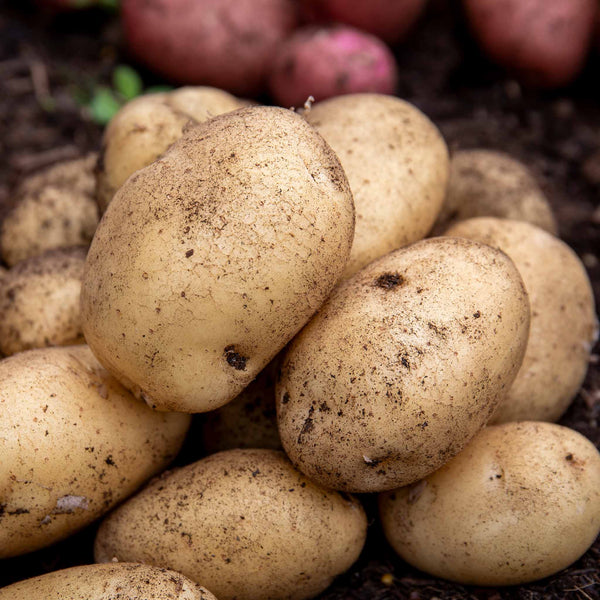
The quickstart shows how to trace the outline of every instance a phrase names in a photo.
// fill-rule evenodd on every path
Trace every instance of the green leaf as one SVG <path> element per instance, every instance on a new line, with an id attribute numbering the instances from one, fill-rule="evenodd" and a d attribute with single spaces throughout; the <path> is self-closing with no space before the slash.
<path id="1" fill-rule="evenodd" d="M 121 103 L 115 96 L 112 90 L 106 87 L 99 87 L 96 89 L 88 108 L 90 115 L 93 121 L 101 125 L 106 125 L 121 107 Z"/>
<path id="2" fill-rule="evenodd" d="M 142 93 L 143 83 L 139 74 L 132 68 L 126 65 L 118 65 L 113 72 L 113 87 L 126 101 L 130 100 L 138 96 Z"/>

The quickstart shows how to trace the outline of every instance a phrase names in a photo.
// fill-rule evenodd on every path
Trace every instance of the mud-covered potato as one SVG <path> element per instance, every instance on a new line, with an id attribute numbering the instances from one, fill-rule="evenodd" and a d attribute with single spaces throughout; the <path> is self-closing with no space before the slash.
<path id="1" fill-rule="evenodd" d="M 433 231 L 438 234 L 455 222 L 477 217 L 496 217 L 529 222 L 553 234 L 557 233 L 557 225 L 551 208 L 546 197 L 529 169 L 522 163 L 504 153 L 486 149 L 460 150 L 451 157 L 451 167 L 447 195 Z"/>
<path id="2" fill-rule="evenodd" d="M 305 115 L 309 123 L 319 131 L 337 154 L 347 175 L 354 198 L 356 210 L 356 231 L 350 259 L 343 277 L 348 277 L 373 260 L 396 249 L 423 238 L 431 228 L 439 212 L 446 192 L 449 164 L 447 147 L 440 133 L 433 123 L 414 106 L 397 98 L 375 94 L 352 94 L 331 99 L 317 104 Z"/>
<path id="3" fill-rule="evenodd" d="M 0 600 L 217 600 L 210 592 L 182 575 L 167 569 L 140 564 L 126 563 L 117 564 L 87 565 L 56 571 L 13 584 L 0 590 Z"/>
<path id="4" fill-rule="evenodd" d="M 97 202 L 103 213 L 119 187 L 136 171 L 148 165 L 158 158 L 173 142 L 181 137 L 187 124 L 201 122 L 219 114 L 243 107 L 244 103 L 225 91 L 210 87 L 184 87 L 168 93 L 152 94 L 136 98 L 125 105 L 113 118 L 106 129 L 103 138 L 102 148 L 96 171 L 97 181 Z"/>
<path id="5" fill-rule="evenodd" d="M 95 154 L 84 158 L 57 164 L 27 179 L 17 188 L 14 201 L 0 224 L 0 252 L 3 260 L 10 266 L 22 260 L 40 254 L 49 249 L 70 247 L 80 245 L 89 245 L 98 222 L 98 211 L 94 197 L 94 186 L 93 165 L 96 160 Z"/>
<path id="6" fill-rule="evenodd" d="M 380 499 L 381 519 L 386 536 L 393 547 L 407 562 L 432 575 L 466 584 L 482 586 L 514 585 L 541 579 L 557 572 L 573 563 L 591 546 L 600 531 L 600 453 L 590 441 L 575 431 L 550 423 L 522 422 L 487 427 L 456 457 L 436 472 L 414 485 L 383 494 Z"/>
<path id="7" fill-rule="evenodd" d="M 205 585 L 218 597 L 245 600 L 279 599 L 300 600 L 313 597 L 325 589 L 337 575 L 348 569 L 359 556 L 366 536 L 366 517 L 360 503 L 352 497 L 319 487 L 293 468 L 282 451 L 247 449 L 222 452 L 161 476 L 109 516 L 100 527 L 95 544 L 95 555 L 98 562 L 117 560 L 146 562 L 172 568 Z"/>
<path id="8" fill-rule="evenodd" d="M 283 446 L 293 463 L 312 479 L 327 487 L 359 492 L 380 491 L 409 484 L 434 471 L 459 452 L 486 423 L 509 388 L 522 362 L 529 328 L 529 302 L 521 279 L 511 260 L 498 250 L 471 241 L 455 238 L 431 238 L 382 257 L 339 286 L 321 310 L 293 341 L 284 359 L 276 393 L 279 430 Z"/>
<path id="9" fill-rule="evenodd" d="M 520 370 L 507 395 L 501 403 L 491 421 L 497 423 L 526 420 L 555 421 L 561 417 L 581 387 L 587 371 L 592 348 L 598 336 L 598 324 L 591 285 L 584 266 L 573 250 L 560 240 L 541 229 L 528 223 L 510 220 L 483 217 L 459 222 L 448 229 L 446 235 L 468 238 L 494 247 L 506 253 L 514 262 L 522 277 L 529 296 L 531 308 L 531 324 L 526 353 Z"/>
<path id="10" fill-rule="evenodd" d="M 215 409 L 236 397 L 311 317 L 328 296 L 345 267 L 352 241 L 354 218 L 352 197 L 344 171 L 332 150 L 304 119 L 291 111 L 273 107 L 251 107 L 221 115 L 191 129 L 158 160 L 129 179 L 118 192 L 104 216 L 87 257 L 81 296 L 84 334 L 96 357 L 122 382 L 156 408 L 198 413 Z"/>
<path id="11" fill-rule="evenodd" d="M 79 305 L 81 282 L 87 249 L 80 247 L 75 248 L 50 250 L 40 255 L 19 262 L 0 279 L 0 352 L 6 356 L 28 349 L 49 346 L 69 345 L 82 342 L 83 338 Z"/>
<path id="12" fill-rule="evenodd" d="M 189 424 L 189 416 L 175 413 L 166 414 L 154 412 L 131 395 L 99 365 L 86 345 L 30 350 L 0 361 L 0 405 L 3 409 L 0 424 L 1 449 L 0 473 L 0 558 L 15 556 L 49 545 L 74 533 L 102 515 L 133 492 L 148 478 L 165 468 L 180 448 Z"/>

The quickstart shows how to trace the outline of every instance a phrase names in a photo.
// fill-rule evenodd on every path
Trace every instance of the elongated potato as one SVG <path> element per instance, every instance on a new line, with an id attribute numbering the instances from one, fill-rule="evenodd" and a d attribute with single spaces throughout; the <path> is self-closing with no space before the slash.
<path id="1" fill-rule="evenodd" d="M 132 176 L 117 194 L 103 218 L 87 258 L 81 295 L 84 336 L 97 357 L 118 379 L 157 409 L 203 412 L 222 406 L 241 392 L 323 303 L 345 267 L 352 241 L 354 222 L 353 202 L 347 179 L 333 151 L 305 120 L 291 111 L 272 107 L 250 107 L 218 116 L 192 129 L 153 164 Z"/>
<path id="2" fill-rule="evenodd" d="M 189 416 L 175 413 L 163 414 L 155 412 L 129 394 L 95 359 L 87 346 L 30 350 L 0 361 L 0 440 L 2 451 L 0 466 L 0 559 L 33 551 L 62 539 L 91 523 L 137 489 L 145 480 L 165 468 L 178 451 L 189 425 Z"/>
<path id="3" fill-rule="evenodd" d="M 487 422 L 516 376 L 524 354 L 529 326 L 529 304 L 521 278 L 508 256 L 485 245 L 458 238 L 432 238 L 393 252 L 379 259 L 339 286 L 323 308 L 293 341 L 285 357 L 276 393 L 279 429 L 283 446 L 293 463 L 309 477 L 327 487 L 358 492 L 380 491 L 409 484 L 432 472 L 458 453 Z"/>

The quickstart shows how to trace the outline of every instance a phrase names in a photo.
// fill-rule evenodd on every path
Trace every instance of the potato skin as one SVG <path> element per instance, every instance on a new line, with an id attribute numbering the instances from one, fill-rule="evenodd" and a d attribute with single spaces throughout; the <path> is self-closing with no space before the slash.
<path id="1" fill-rule="evenodd" d="M 600 531 L 600 454 L 591 442 L 575 431 L 550 423 L 520 422 L 488 427 L 481 431 L 461 453 L 440 469 L 419 483 L 380 495 L 380 514 L 385 533 L 392 546 L 407 562 L 432 575 L 466 584 L 485 586 L 514 585 L 541 579 L 567 567 L 585 553 Z"/>
<path id="2" fill-rule="evenodd" d="M 0 352 L 6 356 L 33 348 L 62 345 L 70 345 L 83 342 L 79 305 L 81 282 L 87 249 L 82 247 L 66 249 L 55 249 L 17 263 L 0 281 Z"/>
<path id="3" fill-rule="evenodd" d="M 314 105 L 306 115 L 307 120 L 326 140 L 337 154 L 346 173 L 354 196 L 356 211 L 356 230 L 350 258 L 343 276 L 347 278 L 378 257 L 423 238 L 431 228 L 442 205 L 446 191 L 449 169 L 448 151 L 444 140 L 435 125 L 414 106 L 397 98 L 375 94 L 357 94 L 334 98 Z"/>
<path id="4" fill-rule="evenodd" d="M 88 565 L 64 569 L 16 583 L 0 590 L 0 600 L 217 600 L 209 591 L 178 573 L 162 568 L 147 565 L 131 563 L 120 563 L 116 564 Z"/>
<path id="5" fill-rule="evenodd" d="M 134 398 L 98 364 L 87 346 L 38 349 L 17 354 L 0 362 L 0 389 L 2 457 L 0 464 L 0 558 L 15 556 L 44 547 L 62 539 L 91 523 L 137 489 L 144 481 L 164 468 L 179 450 L 189 424 L 188 415 L 156 413 Z"/>
<path id="6" fill-rule="evenodd" d="M 319 308 L 343 272 L 352 241 L 354 213 L 351 193 L 344 173 L 333 151 L 305 121 L 291 111 L 272 107 L 252 107 L 224 114 L 192 129 L 155 163 L 137 173 L 120 189 L 103 218 L 87 258 L 81 294 L 84 335 L 97 357 L 117 378 L 157 409 L 202 412 L 217 408 L 237 396 Z"/>
<path id="7" fill-rule="evenodd" d="M 528 420 L 556 421 L 563 415 L 581 387 L 586 374 L 593 345 L 598 338 L 598 323 L 595 311 L 593 292 L 585 268 L 573 250 L 557 238 L 529 223 L 488 217 L 467 220 L 456 224 L 447 230 L 446 235 L 467 238 L 495 247 L 504 252 L 513 260 L 523 279 L 531 304 L 531 324 L 526 353 L 517 377 L 490 422 L 497 423 Z"/>
<path id="8" fill-rule="evenodd" d="M 283 447 L 294 464 L 310 478 L 327 487 L 357 492 L 374 492 L 407 485 L 429 474 L 457 454 L 488 420 L 515 377 L 525 352 L 529 323 L 529 303 L 519 273 L 505 254 L 484 245 L 457 238 L 432 238 L 394 252 L 374 262 L 338 287 L 318 314 L 293 341 L 285 357 L 276 392 L 279 429 Z"/>
<path id="9" fill-rule="evenodd" d="M 451 157 L 450 166 L 450 178 L 446 197 L 433 232 L 440 234 L 455 222 L 478 217 L 496 217 L 528 222 L 556 235 L 558 230 L 557 224 L 548 200 L 530 171 L 525 165 L 504 153 L 485 149 L 460 150 Z"/>
<path id="10" fill-rule="evenodd" d="M 201 581 L 219 597 L 241 600 L 281 599 L 300 600 L 313 597 L 325 589 L 337 575 L 348 569 L 358 557 L 366 537 L 366 517 L 360 503 L 352 497 L 319 487 L 295 470 L 282 452 L 258 449 L 221 452 L 182 468 L 165 474 L 151 483 L 140 493 L 113 513 L 100 527 L 94 548 L 97 562 L 106 562 L 112 559 L 145 561 L 174 568 L 194 580 Z"/>

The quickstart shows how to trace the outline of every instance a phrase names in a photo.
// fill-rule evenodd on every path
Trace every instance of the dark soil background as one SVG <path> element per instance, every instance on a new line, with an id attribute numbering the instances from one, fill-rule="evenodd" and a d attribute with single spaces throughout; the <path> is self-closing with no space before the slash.
<path id="1" fill-rule="evenodd" d="M 399 95 L 420 107 L 441 129 L 451 148 L 487 147 L 507 151 L 528 164 L 538 176 L 556 212 L 563 239 L 577 251 L 589 271 L 598 303 L 600 296 L 600 80 L 600 55 L 593 53 L 582 76 L 570 87 L 553 93 L 528 90 L 482 58 L 470 40 L 455 2 L 433 0 L 425 17 L 407 41 L 396 50 L 401 76 Z M 99 83 L 109 83 L 114 65 L 131 62 L 121 44 L 117 19 L 99 11 L 53 17 L 40 13 L 27 2 L 0 0 L 0 206 L 8 204 L 15 183 L 35 170 L 61 159 L 72 158 L 99 147 L 102 128 L 92 122 L 79 101 Z M 515 599 L 531 600 L 574 598 L 584 600 L 600 598 L 600 540 L 573 566 L 555 576 L 530 585 L 499 589 L 471 588 L 433 579 L 403 563 L 388 547 L 377 524 L 374 498 L 364 497 L 372 521 L 366 548 L 357 564 L 320 597 L 324 600 Z M 64 542 L 26 556 L 0 562 L 0 586 L 56 569 L 93 562 L 92 545 L 94 526 Z M 597 346 L 584 387 L 561 423 L 582 432 L 600 448 L 600 366 Z M 141 69 L 146 84 L 163 83 Z"/>

